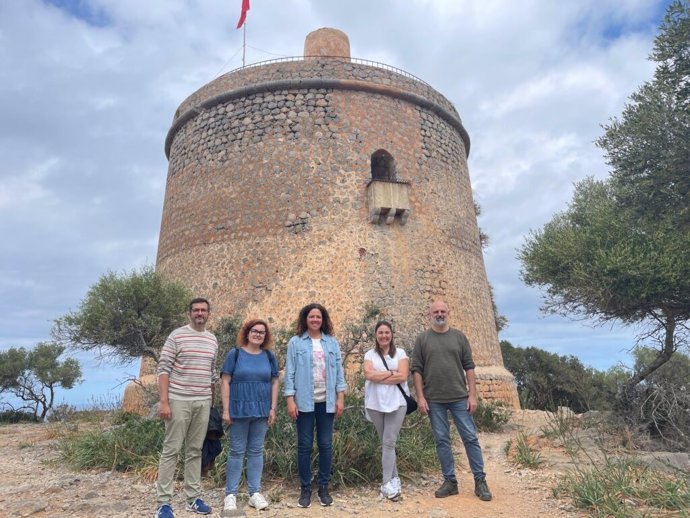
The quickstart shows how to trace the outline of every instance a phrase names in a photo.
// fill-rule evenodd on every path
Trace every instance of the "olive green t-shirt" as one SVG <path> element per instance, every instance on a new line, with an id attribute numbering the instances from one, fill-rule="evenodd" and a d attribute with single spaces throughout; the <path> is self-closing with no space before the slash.
<path id="1" fill-rule="evenodd" d="M 422 333 L 417 337 L 411 359 L 411 371 L 421 374 L 423 381 L 424 396 L 428 401 L 445 403 L 452 402 L 468 397 L 468 392 L 465 371 L 475 368 L 469 342 L 462 332 L 451 327 L 446 333 L 437 333 L 432 328 Z"/>

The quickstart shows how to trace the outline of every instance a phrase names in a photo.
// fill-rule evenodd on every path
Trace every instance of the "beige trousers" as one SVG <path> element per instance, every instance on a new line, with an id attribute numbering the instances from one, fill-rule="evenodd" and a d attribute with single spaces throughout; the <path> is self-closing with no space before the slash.
<path id="1" fill-rule="evenodd" d="M 210 399 L 190 401 L 170 400 L 170 406 L 172 415 L 171 419 L 165 421 L 165 437 L 160 459 L 157 483 L 157 501 L 158 505 L 171 502 L 173 494 L 175 475 L 179 451 L 185 444 L 184 485 L 184 492 L 187 502 L 192 502 L 201 495 L 201 451 L 207 431 L 211 401 Z"/>

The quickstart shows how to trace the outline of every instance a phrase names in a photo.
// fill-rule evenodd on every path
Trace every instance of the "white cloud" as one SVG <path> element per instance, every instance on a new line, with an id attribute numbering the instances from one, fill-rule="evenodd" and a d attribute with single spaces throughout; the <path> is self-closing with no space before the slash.
<path id="1" fill-rule="evenodd" d="M 87 289 L 105 270 L 126 271 L 155 260 L 167 165 L 162 146 L 176 108 L 183 99 L 217 75 L 241 66 L 242 31 L 235 30 L 241 2 L 166 0 L 86 0 L 77 16 L 41 0 L 23 0 L 0 3 L 0 228 L 4 245 L 0 254 L 0 325 L 5 343 L 23 343 L 48 337 L 52 319 L 77 306 Z M 319 0 L 267 0 L 252 3 L 247 24 L 248 62 L 302 54 L 305 34 L 320 27 L 336 27 L 348 33 L 353 56 L 387 63 L 419 76 L 454 102 L 473 142 L 469 165 L 475 195 L 484 209 L 480 224 L 492 240 L 484 256 L 500 309 L 512 322 L 504 337 L 516 344 L 541 346 L 591 359 L 601 368 L 631 341 L 631 330 L 583 329 L 580 324 L 539 318 L 539 292 L 525 288 L 520 282 L 516 251 L 531 228 L 539 228 L 571 198 L 572 184 L 588 175 L 606 176 L 606 165 L 593 142 L 601 133 L 600 125 L 620 113 L 627 96 L 652 74 L 653 64 L 646 61 L 666 0 L 583 0 L 507 2 L 500 0 L 443 0 L 326 2 Z M 29 321 L 8 316 L 16 299 L 32 312 Z"/>

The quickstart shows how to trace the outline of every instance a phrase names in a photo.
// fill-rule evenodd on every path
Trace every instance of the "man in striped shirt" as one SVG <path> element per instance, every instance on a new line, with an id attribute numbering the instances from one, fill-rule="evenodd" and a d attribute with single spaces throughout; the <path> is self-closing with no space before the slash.
<path id="1" fill-rule="evenodd" d="M 201 450 L 207 430 L 214 385 L 217 380 L 215 365 L 218 343 L 216 337 L 205 328 L 211 308 L 207 299 L 195 298 L 189 303 L 188 315 L 191 323 L 173 331 L 167 339 L 161 351 L 157 369 L 160 404 L 159 415 L 165 422 L 165 437 L 160 459 L 157 483 L 157 518 L 175 518 L 171 505 L 178 454 L 184 442 L 185 448 L 184 490 L 188 511 L 200 514 L 210 514 L 213 510 L 201 498 Z"/>

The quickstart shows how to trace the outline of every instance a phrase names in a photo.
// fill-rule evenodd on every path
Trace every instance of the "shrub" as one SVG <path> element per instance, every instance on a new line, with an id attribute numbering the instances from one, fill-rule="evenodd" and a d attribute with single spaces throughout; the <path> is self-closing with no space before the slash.
<path id="1" fill-rule="evenodd" d="M 365 419 L 363 408 L 363 399 L 360 395 L 347 394 L 344 414 L 335 421 L 333 443 L 332 485 L 346 486 L 379 482 L 381 478 L 381 445 L 373 424 Z M 427 418 L 416 412 L 406 417 L 397 445 L 397 462 L 401 478 L 412 478 L 413 474 L 423 472 L 436 467 L 436 455 L 432 432 Z M 296 435 L 295 426 L 281 403 L 275 424 L 268 430 L 265 443 L 264 478 L 268 480 L 294 480 L 298 477 Z M 225 471 L 224 466 L 227 456 L 227 438 L 223 438 L 223 451 L 216 461 L 216 466 L 212 474 L 215 484 L 221 486 L 225 484 Z M 311 461 L 316 465 L 318 451 L 315 443 Z"/>
<path id="2" fill-rule="evenodd" d="M 630 458 L 608 459 L 602 467 L 592 465 L 587 469 L 576 470 L 565 476 L 554 490 L 554 495 L 565 494 L 571 497 L 576 507 L 588 510 L 593 517 L 623 517 L 628 518 L 649 516 L 651 511 L 669 510 L 682 512 L 690 507 L 690 479 L 683 473 L 670 474 L 649 468 Z"/>
<path id="3" fill-rule="evenodd" d="M 22 422 L 38 422 L 38 418 L 31 412 L 20 410 L 8 409 L 10 410 L 4 410 L 0 412 L 0 423 L 5 424 L 14 424 Z"/>
<path id="4" fill-rule="evenodd" d="M 514 442 L 512 440 L 507 443 L 505 450 L 506 454 L 516 466 L 534 469 L 539 467 L 544 462 L 541 453 L 539 452 L 531 446 L 527 437 L 524 433 L 519 433 Z"/>
<path id="5" fill-rule="evenodd" d="M 164 426 L 162 421 L 148 420 L 134 414 L 123 414 L 122 423 L 104 431 L 98 430 L 65 435 L 60 443 L 63 458 L 75 469 L 100 468 L 109 470 L 126 471 L 137 470 L 145 467 L 158 460 L 158 456 L 162 446 L 164 434 Z"/>
<path id="6" fill-rule="evenodd" d="M 49 412 L 47 416 L 48 422 L 64 422 L 69 421 L 73 419 L 77 413 L 77 408 L 71 405 L 65 403 L 53 407 Z"/>
<path id="7" fill-rule="evenodd" d="M 512 415 L 512 409 L 504 401 L 492 401 L 486 402 L 479 400 L 478 405 L 473 417 L 478 430 L 490 432 L 497 432 L 502 430 L 504 425 L 509 421 Z"/>

